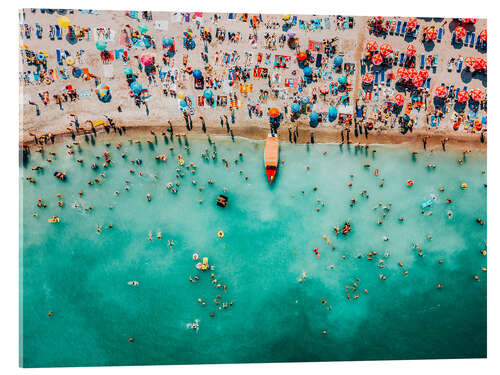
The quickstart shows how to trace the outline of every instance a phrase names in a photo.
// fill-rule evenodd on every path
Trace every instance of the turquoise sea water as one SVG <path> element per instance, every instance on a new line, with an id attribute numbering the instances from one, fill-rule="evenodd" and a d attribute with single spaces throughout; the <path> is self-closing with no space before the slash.
<path id="1" fill-rule="evenodd" d="M 367 151 L 333 145 L 280 145 L 282 161 L 274 186 L 268 185 L 263 166 L 263 142 L 215 138 L 217 158 L 206 160 L 199 155 L 205 148 L 214 151 L 205 138 L 189 139 L 190 152 L 177 141 L 158 139 L 156 145 L 130 143 L 122 138 L 123 148 L 84 142 L 70 156 L 65 145 L 47 147 L 43 155 L 32 151 L 29 162 L 21 165 L 22 220 L 21 227 L 21 365 L 26 367 L 361 360 L 486 357 L 486 273 L 480 269 L 486 266 L 486 228 L 475 221 L 479 217 L 486 221 L 486 154 L 472 153 L 461 166 L 456 160 L 464 156 L 454 152 L 421 152 L 413 158 L 409 150 L 378 146 Z M 334 226 L 341 228 L 348 218 L 353 228 L 349 236 L 335 235 Z M 215 269 L 204 273 L 194 267 L 204 256 Z M 225 209 L 215 206 L 215 199 L 226 189 L 229 203 Z M 178 153 L 184 157 L 183 177 L 176 177 Z M 68 180 L 63 183 L 53 176 L 54 171 L 66 171 Z M 165 184 L 180 181 L 177 194 L 170 193 Z M 420 204 L 434 197 L 434 204 L 422 214 Z M 111 153 L 112 166 L 103 168 L 105 150 Z M 62 219 L 57 225 L 46 222 L 53 214 Z M 154 155 L 167 154 L 167 162 L 156 161 Z M 48 204 L 46 208 L 36 207 L 38 197 Z M 103 173 L 100 184 L 86 184 Z M 185 167 L 191 162 L 197 165 L 195 174 Z M 409 177 L 416 182 L 410 189 L 405 185 Z M 44 165 L 44 171 L 31 171 L 35 165 Z M 233 305 L 223 310 L 218 307 L 232 300 Z M 27 175 L 36 178 L 36 185 L 26 181 Z M 94 161 L 100 166 L 96 172 L 89 167 Z M 188 325 L 198 320 L 198 331 Z M 194 252 L 201 256 L 197 262 L 191 258 Z M 459 187 L 464 181 L 469 185 L 465 191 Z M 140 157 L 142 165 L 130 163 Z M 134 288 L 126 282 L 140 281 Z M 435 169 L 425 167 L 430 163 L 438 165 Z M 368 198 L 359 194 L 366 189 Z M 320 259 L 312 250 L 318 248 Z"/>

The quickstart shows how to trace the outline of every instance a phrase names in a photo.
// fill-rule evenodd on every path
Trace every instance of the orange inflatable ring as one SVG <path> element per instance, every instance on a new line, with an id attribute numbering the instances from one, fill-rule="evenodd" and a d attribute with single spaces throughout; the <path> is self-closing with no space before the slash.
<path id="1" fill-rule="evenodd" d="M 409 179 L 407 182 L 407 184 L 409 187 L 413 186 L 414 182 L 413 180 Z"/>
<path id="2" fill-rule="evenodd" d="M 379 169 L 375 169 L 374 174 L 376 176 L 378 176 L 379 172 Z"/>
<path id="3" fill-rule="evenodd" d="M 185 71 L 189 74 L 191 74 L 193 71 L 192 67 L 186 67 Z"/>

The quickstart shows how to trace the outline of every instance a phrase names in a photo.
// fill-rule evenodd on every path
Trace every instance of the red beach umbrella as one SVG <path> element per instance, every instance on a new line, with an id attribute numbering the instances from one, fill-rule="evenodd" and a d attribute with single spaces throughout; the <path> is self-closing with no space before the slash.
<path id="1" fill-rule="evenodd" d="M 470 57 L 465 57 L 464 60 L 465 64 L 470 67 L 472 68 L 474 67 L 476 63 L 476 59 L 474 57 L 468 56 Z"/>
<path id="2" fill-rule="evenodd" d="M 147 65 L 145 66 L 152 64 L 153 60 L 153 57 L 151 55 L 145 54 L 141 57 L 140 61 L 141 59 L 142 64 Z"/>
<path id="3" fill-rule="evenodd" d="M 457 100 L 461 103 L 466 102 L 469 98 L 469 94 L 468 92 L 464 90 L 460 90 L 457 96 Z"/>
<path id="4" fill-rule="evenodd" d="M 388 56 L 389 54 L 393 53 L 393 50 L 391 45 L 389 44 L 382 44 L 384 45 L 380 46 L 380 54 L 384 57 Z"/>
<path id="5" fill-rule="evenodd" d="M 300 61 L 302 61 L 306 59 L 307 58 L 307 54 L 305 52 L 301 52 L 297 55 L 297 59 Z"/>
<path id="6" fill-rule="evenodd" d="M 367 73 L 362 76 L 362 82 L 365 83 L 369 83 L 373 82 L 374 78 L 374 75 L 370 73 Z"/>
<path id="7" fill-rule="evenodd" d="M 374 65 L 378 65 L 382 64 L 383 60 L 383 58 L 381 54 L 377 53 L 375 54 L 374 54 L 372 58 L 372 62 Z"/>
<path id="8" fill-rule="evenodd" d="M 415 87 L 421 87 L 424 81 L 421 77 L 417 75 L 418 76 L 413 77 L 412 82 Z"/>
<path id="9" fill-rule="evenodd" d="M 482 58 L 478 58 L 475 60 L 475 64 L 474 69 L 479 70 L 486 70 L 487 68 L 487 61 Z"/>
<path id="10" fill-rule="evenodd" d="M 320 87 L 319 90 L 321 94 L 325 95 L 329 93 L 329 89 L 328 85 L 324 85 Z"/>
<path id="11" fill-rule="evenodd" d="M 401 67 L 400 69 L 399 67 L 397 72 L 400 77 L 404 80 L 408 79 L 409 75 L 408 74 L 408 70 L 405 68 Z"/>
<path id="12" fill-rule="evenodd" d="M 279 116 L 280 112 L 277 108 L 273 107 L 274 108 L 269 109 L 269 115 L 271 118 L 275 118 Z"/>
<path id="13" fill-rule="evenodd" d="M 405 98 L 402 94 L 398 93 L 399 94 L 396 94 L 394 98 L 394 102 L 399 106 L 403 106 L 404 102 L 405 102 Z"/>
<path id="14" fill-rule="evenodd" d="M 463 18 L 461 19 L 462 23 L 471 23 L 475 24 L 477 21 L 477 19 L 475 18 Z"/>
<path id="15" fill-rule="evenodd" d="M 478 102 L 482 100 L 483 96 L 483 92 L 482 91 L 478 89 L 475 89 L 470 92 L 470 96 L 473 100 Z"/>
<path id="16" fill-rule="evenodd" d="M 442 98 L 447 96 L 448 92 L 448 88 L 442 84 L 435 89 L 435 95 Z"/>
<path id="17" fill-rule="evenodd" d="M 418 78 L 419 76 L 422 80 L 426 80 L 428 78 L 429 74 L 426 70 L 421 70 L 419 71 L 418 72 Z"/>
<path id="18" fill-rule="evenodd" d="M 454 31 L 454 33 L 457 39 L 461 40 L 462 39 L 466 36 L 467 33 L 465 28 L 462 26 L 458 26 Z"/>
<path id="19" fill-rule="evenodd" d="M 374 17 L 375 21 L 380 23 L 384 21 L 384 17 L 379 16 L 375 16 L 377 17 Z"/>
<path id="20" fill-rule="evenodd" d="M 407 47 L 407 55 L 410 57 L 415 55 L 416 54 L 416 50 L 415 46 L 414 46 L 411 44 L 410 43 Z"/>
<path id="21" fill-rule="evenodd" d="M 378 50 L 378 45 L 376 41 L 368 41 L 366 45 L 366 50 L 369 52 L 373 52 Z"/>
<path id="22" fill-rule="evenodd" d="M 479 37 L 483 42 L 487 42 L 487 30 L 485 29 L 480 32 Z"/>
<path id="23" fill-rule="evenodd" d="M 413 79 L 418 76 L 418 71 L 414 68 L 409 68 L 407 71 L 408 76 L 412 79 Z"/>
<path id="24" fill-rule="evenodd" d="M 418 24 L 418 20 L 415 18 L 409 18 L 407 25 L 407 28 L 411 30 L 415 29 Z"/>
<path id="25" fill-rule="evenodd" d="M 434 40 L 437 38 L 438 34 L 438 32 L 434 26 L 433 26 L 426 28 L 425 34 L 428 40 Z"/>

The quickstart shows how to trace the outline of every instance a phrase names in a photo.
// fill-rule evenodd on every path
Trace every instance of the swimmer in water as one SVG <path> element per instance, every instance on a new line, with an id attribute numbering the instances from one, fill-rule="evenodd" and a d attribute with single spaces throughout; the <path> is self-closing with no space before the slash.
<path id="1" fill-rule="evenodd" d="M 149 242 L 150 241 L 152 241 L 152 232 L 150 231 L 148 235 Z"/>
<path id="2" fill-rule="evenodd" d="M 447 214 L 449 219 L 452 219 L 453 218 L 453 214 L 452 211 L 448 211 Z"/>
<path id="3" fill-rule="evenodd" d="M 156 237 L 159 239 L 162 239 L 162 233 L 160 232 L 158 232 Z"/>

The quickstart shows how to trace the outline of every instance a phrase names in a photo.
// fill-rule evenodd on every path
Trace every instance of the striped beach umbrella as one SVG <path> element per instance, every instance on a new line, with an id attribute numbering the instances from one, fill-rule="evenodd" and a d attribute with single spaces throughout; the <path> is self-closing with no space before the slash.
<path id="1" fill-rule="evenodd" d="M 487 61 L 482 58 L 478 58 L 475 60 L 475 64 L 474 69 L 479 70 L 487 70 Z"/>
<path id="2" fill-rule="evenodd" d="M 457 26 L 459 27 L 455 28 L 454 33 L 457 39 L 461 40 L 465 37 L 467 33 L 466 29 L 462 26 Z"/>
<path id="3" fill-rule="evenodd" d="M 409 56 L 410 57 L 415 55 L 416 53 L 416 49 L 414 45 L 413 44 L 409 44 L 407 47 L 407 56 Z"/>
<path id="4" fill-rule="evenodd" d="M 458 102 L 462 103 L 468 101 L 469 99 L 469 94 L 465 89 L 464 91 L 463 89 L 458 92 L 457 97 Z"/>
<path id="5" fill-rule="evenodd" d="M 99 84 L 101 85 L 98 85 L 95 91 L 99 98 L 101 98 L 101 99 L 105 97 L 109 94 L 110 90 L 109 86 L 104 84 Z"/>
<path id="6" fill-rule="evenodd" d="M 400 93 L 397 93 L 394 98 L 394 102 L 399 106 L 403 106 L 403 105 L 405 101 L 405 97 Z"/>
<path id="7" fill-rule="evenodd" d="M 409 18 L 407 25 L 407 28 L 410 30 L 414 30 L 416 28 L 418 24 L 418 20 L 415 18 Z"/>
<path id="8" fill-rule="evenodd" d="M 483 97 L 483 93 L 482 91 L 478 89 L 475 89 L 470 92 L 470 96 L 472 99 L 473 100 L 477 102 L 481 101 Z"/>
<path id="9" fill-rule="evenodd" d="M 378 65 L 382 64 L 383 60 L 383 58 L 381 54 L 379 53 L 377 53 L 372 56 L 372 62 L 374 65 Z"/>
<path id="10" fill-rule="evenodd" d="M 380 46 L 380 54 L 384 57 L 388 56 L 389 54 L 393 53 L 393 50 L 391 45 L 389 44 L 384 44 Z"/>
<path id="11" fill-rule="evenodd" d="M 435 89 L 435 95 L 442 98 L 446 97 L 448 93 L 448 88 L 442 84 Z"/>
<path id="12" fill-rule="evenodd" d="M 373 82 L 374 78 L 374 75 L 370 73 L 367 73 L 362 76 L 362 82 L 365 83 L 369 84 L 369 83 Z"/>
<path id="13" fill-rule="evenodd" d="M 468 67 L 473 68 L 474 68 L 476 61 L 477 60 L 473 57 L 469 56 L 464 58 L 464 62 Z"/>
<path id="14" fill-rule="evenodd" d="M 434 26 L 429 26 L 425 31 L 426 38 L 429 40 L 434 40 L 437 38 L 438 34 L 438 32 Z"/>
<path id="15" fill-rule="evenodd" d="M 279 116 L 280 112 L 277 108 L 274 107 L 270 109 L 268 113 L 271 118 L 275 118 Z"/>
<path id="16" fill-rule="evenodd" d="M 373 52 L 378 50 L 378 45 L 376 41 L 372 40 L 373 41 L 368 41 L 366 45 L 366 50 L 369 52 Z"/>
<path id="17" fill-rule="evenodd" d="M 480 32 L 479 37 L 483 42 L 487 42 L 487 30 L 485 29 Z"/>

